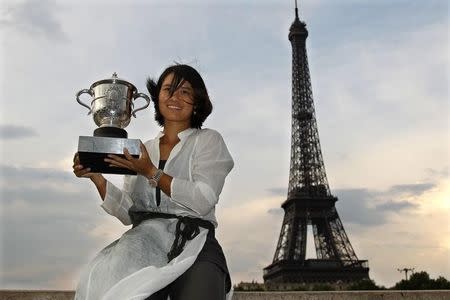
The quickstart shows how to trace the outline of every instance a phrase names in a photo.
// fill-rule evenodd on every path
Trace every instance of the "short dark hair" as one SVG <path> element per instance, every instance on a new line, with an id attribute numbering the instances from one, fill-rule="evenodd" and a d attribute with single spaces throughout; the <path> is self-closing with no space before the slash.
<path id="1" fill-rule="evenodd" d="M 174 65 L 167 67 L 160 76 L 157 82 L 150 78 L 147 79 L 146 84 L 155 108 L 155 119 L 160 126 L 164 126 L 164 118 L 160 112 L 158 99 L 162 84 L 164 80 L 169 74 L 173 73 L 174 75 L 171 85 L 171 96 L 182 81 L 186 81 L 190 83 L 194 91 L 194 112 L 191 118 L 191 127 L 200 129 L 207 117 L 211 114 L 213 106 L 211 102 L 204 82 L 200 74 L 192 67 L 188 65 L 175 63 Z"/>

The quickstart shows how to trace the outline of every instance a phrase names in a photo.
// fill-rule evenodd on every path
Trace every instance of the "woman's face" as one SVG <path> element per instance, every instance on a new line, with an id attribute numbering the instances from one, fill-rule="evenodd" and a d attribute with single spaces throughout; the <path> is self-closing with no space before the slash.
<path id="1" fill-rule="evenodd" d="M 159 95 L 159 108 L 160 112 L 164 118 L 165 124 L 167 124 L 167 121 L 174 122 L 186 122 L 190 128 L 191 117 L 193 112 L 194 100 L 194 91 L 190 83 L 186 81 L 183 82 L 177 87 L 172 96 L 170 96 L 170 89 L 174 74 L 170 72 L 163 81 Z"/>

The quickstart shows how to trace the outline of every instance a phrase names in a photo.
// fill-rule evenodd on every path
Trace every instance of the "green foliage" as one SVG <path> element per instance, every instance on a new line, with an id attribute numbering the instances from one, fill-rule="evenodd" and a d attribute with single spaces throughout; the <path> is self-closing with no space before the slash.
<path id="1" fill-rule="evenodd" d="M 436 279 L 431 279 L 428 273 L 424 271 L 414 273 L 410 276 L 409 280 L 402 280 L 395 285 L 392 289 L 399 290 L 427 290 L 446 289 L 450 289 L 450 283 L 448 280 L 441 276 Z"/>
<path id="2" fill-rule="evenodd" d="M 435 289 L 450 289 L 450 281 L 441 276 L 439 276 L 435 281 Z"/>
<path id="3" fill-rule="evenodd" d="M 292 291 L 307 291 L 309 290 L 307 285 L 303 285 L 297 284 L 299 285 L 295 285 L 292 289 Z"/>
<path id="4" fill-rule="evenodd" d="M 267 286 L 266 287 L 268 291 L 307 291 L 309 290 L 308 286 L 304 284 L 295 283 L 292 283 L 288 284 L 282 284 L 276 285 L 278 284 Z"/>
<path id="5" fill-rule="evenodd" d="M 373 280 L 369 279 L 365 279 L 360 281 L 359 281 L 352 284 L 347 287 L 347 290 L 378 290 L 385 289 L 384 287 L 380 287 L 376 285 L 376 284 Z"/>
<path id="6" fill-rule="evenodd" d="M 328 284 L 316 284 L 312 286 L 311 290 L 314 291 L 334 291 L 335 289 L 334 287 Z"/>
<path id="7" fill-rule="evenodd" d="M 264 283 L 260 283 L 254 281 L 250 282 L 241 282 L 233 287 L 235 291 L 332 291 L 336 289 L 331 285 L 323 283 L 311 285 L 311 284 L 290 283 L 284 284 L 275 284 L 265 285 Z"/>
<path id="8" fill-rule="evenodd" d="M 373 280 L 369 279 L 359 281 L 349 284 L 329 284 L 325 283 L 311 284 L 289 283 L 285 284 L 276 284 L 266 285 L 263 283 L 259 283 L 253 280 L 252 282 L 241 282 L 233 287 L 235 291 L 330 291 L 346 289 L 347 290 L 383 290 L 387 288 L 381 286 L 377 286 Z M 450 289 L 450 282 L 445 278 L 441 276 L 436 279 L 431 279 L 427 272 L 422 271 L 422 272 L 413 273 L 408 280 L 402 280 L 390 289 L 399 290 L 434 290 L 439 289 L 443 290 Z"/>
<path id="9" fill-rule="evenodd" d="M 266 289 L 263 283 L 259 283 L 255 281 L 250 282 L 242 282 L 242 281 L 238 284 L 233 286 L 234 290 L 237 291 L 265 291 Z"/>

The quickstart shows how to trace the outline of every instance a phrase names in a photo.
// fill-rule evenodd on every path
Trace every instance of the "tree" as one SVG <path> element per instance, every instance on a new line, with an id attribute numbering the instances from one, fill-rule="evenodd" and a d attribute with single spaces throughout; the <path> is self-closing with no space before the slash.
<path id="1" fill-rule="evenodd" d="M 316 284 L 312 286 L 311 290 L 314 291 L 331 291 L 335 290 L 332 285 L 327 284 L 323 283 L 321 284 Z"/>
<path id="2" fill-rule="evenodd" d="M 347 289 L 350 290 L 376 290 L 385 289 L 384 287 L 380 287 L 376 285 L 374 281 L 370 279 L 366 279 L 359 281 L 350 285 Z"/>
<path id="3" fill-rule="evenodd" d="M 439 276 L 435 281 L 435 289 L 450 289 L 450 281 L 441 276 Z"/>
<path id="4" fill-rule="evenodd" d="M 444 289 L 450 289 L 450 282 L 442 276 L 435 280 L 430 278 L 429 274 L 425 271 L 421 271 L 413 274 L 410 276 L 409 280 L 402 280 L 395 285 L 392 289 L 403 290 L 423 290 Z"/>

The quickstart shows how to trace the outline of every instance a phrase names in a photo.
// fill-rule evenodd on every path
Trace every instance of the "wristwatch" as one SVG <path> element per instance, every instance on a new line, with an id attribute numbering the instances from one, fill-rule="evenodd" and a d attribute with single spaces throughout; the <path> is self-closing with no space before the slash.
<path id="1" fill-rule="evenodd" d="M 156 188 L 158 185 L 158 183 L 163 173 L 164 172 L 160 169 L 158 169 L 154 175 L 149 178 L 148 179 L 149 184 L 154 188 Z"/>

